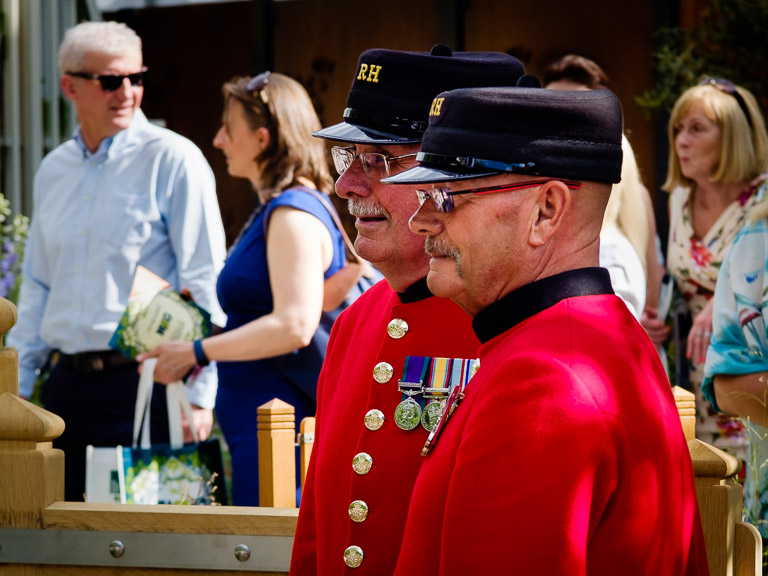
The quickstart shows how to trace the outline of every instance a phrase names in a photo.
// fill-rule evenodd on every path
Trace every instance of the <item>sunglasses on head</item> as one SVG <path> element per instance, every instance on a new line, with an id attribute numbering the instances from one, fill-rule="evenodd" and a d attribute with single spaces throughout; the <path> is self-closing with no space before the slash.
<path id="1" fill-rule="evenodd" d="M 267 106 L 269 102 L 269 99 L 266 88 L 269 83 L 270 71 L 267 71 L 254 77 L 247 83 L 246 90 L 252 93 L 257 91 L 261 100 Z"/>
<path id="2" fill-rule="evenodd" d="M 752 128 L 753 124 L 751 116 L 744 100 L 738 91 L 735 84 L 727 79 L 719 78 L 705 78 L 699 82 L 699 85 L 708 85 L 713 87 L 720 91 L 730 95 L 735 99 L 746 118 L 750 128 Z"/>
<path id="3" fill-rule="evenodd" d="M 143 86 L 145 73 L 149 70 L 144 66 L 140 72 L 124 75 L 101 75 L 82 72 L 67 72 L 68 75 L 75 77 L 92 80 L 98 80 L 103 91 L 108 93 L 118 90 L 123 84 L 126 77 L 133 87 Z"/>

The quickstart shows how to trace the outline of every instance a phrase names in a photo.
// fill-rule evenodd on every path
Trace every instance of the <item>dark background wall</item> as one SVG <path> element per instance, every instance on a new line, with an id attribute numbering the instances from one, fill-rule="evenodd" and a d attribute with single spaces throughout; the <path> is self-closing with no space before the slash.
<path id="1" fill-rule="evenodd" d="M 455 49 L 507 51 L 524 61 L 529 72 L 538 75 L 549 62 L 567 53 L 577 53 L 596 60 L 607 72 L 624 107 L 626 132 L 634 147 L 644 177 L 663 212 L 664 202 L 656 190 L 665 168 L 657 165 L 667 154 L 664 134 L 660 138 L 653 119 L 636 105 L 632 98 L 652 86 L 652 46 L 654 28 L 679 16 L 676 3 L 663 0 L 632 2 L 609 0 L 543 0 L 523 3 L 511 0 L 390 0 L 381 3 L 364 0 L 298 0 L 288 1 L 256 0 L 249 2 L 221 3 L 124 11 L 104 15 L 109 19 L 121 20 L 134 27 L 143 38 L 145 61 L 150 70 L 143 108 L 150 118 L 164 119 L 168 127 L 192 139 L 203 150 L 216 175 L 222 213 L 229 240 L 234 237 L 256 201 L 247 182 L 229 177 L 221 153 L 210 144 L 219 125 L 222 103 L 220 85 L 235 75 L 251 75 L 268 69 L 289 74 L 302 82 L 311 94 L 325 126 L 340 120 L 359 54 L 367 48 L 380 47 L 407 50 L 427 50 L 442 41 Z"/>

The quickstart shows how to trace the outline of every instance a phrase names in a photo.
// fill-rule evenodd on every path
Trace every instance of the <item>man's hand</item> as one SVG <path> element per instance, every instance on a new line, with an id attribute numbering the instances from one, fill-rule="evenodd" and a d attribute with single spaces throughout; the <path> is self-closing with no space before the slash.
<path id="1" fill-rule="evenodd" d="M 199 441 L 203 441 L 209 438 L 213 424 L 213 410 L 203 408 L 192 404 L 192 414 L 193 424 L 197 432 Z M 190 427 L 190 423 L 187 421 L 186 416 L 182 413 L 183 435 L 184 443 L 189 443 L 194 441 Z"/>

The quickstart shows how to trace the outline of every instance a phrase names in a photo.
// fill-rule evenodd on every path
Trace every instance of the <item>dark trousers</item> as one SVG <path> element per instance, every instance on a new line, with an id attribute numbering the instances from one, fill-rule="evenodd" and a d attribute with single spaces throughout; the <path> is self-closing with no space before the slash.
<path id="1" fill-rule="evenodd" d="M 131 447 L 135 406 L 139 378 L 136 362 L 107 369 L 103 371 L 80 372 L 70 364 L 62 361 L 54 366 L 42 392 L 42 400 L 46 409 L 62 417 L 65 422 L 65 430 L 61 437 L 53 441 L 54 448 L 62 449 L 65 454 L 65 501 L 83 501 L 85 488 L 85 458 L 87 445 L 106 447 L 120 445 Z M 151 403 L 151 443 L 167 443 L 169 439 L 165 386 L 155 383 Z"/>

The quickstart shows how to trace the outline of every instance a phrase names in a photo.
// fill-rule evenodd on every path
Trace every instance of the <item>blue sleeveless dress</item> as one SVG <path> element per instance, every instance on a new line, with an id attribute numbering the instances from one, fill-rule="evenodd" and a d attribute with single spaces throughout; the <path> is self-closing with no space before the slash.
<path id="1" fill-rule="evenodd" d="M 232 466 L 232 499 L 234 505 L 257 506 L 259 494 L 258 474 L 257 407 L 277 397 L 295 407 L 297 425 L 303 417 L 315 415 L 316 402 L 289 381 L 275 368 L 272 358 L 262 360 L 237 362 L 218 362 L 218 389 L 215 408 L 217 419 L 229 448 Z M 217 293 L 220 304 L 228 319 L 224 331 L 232 330 L 273 311 L 273 300 L 268 269 L 264 219 L 270 215 L 276 207 L 286 206 L 309 213 L 321 220 L 331 234 L 334 250 L 332 262 L 325 274 L 326 279 L 345 265 L 344 242 L 325 206 L 313 195 L 301 188 L 292 188 L 284 191 L 261 209 L 228 256 L 217 282 Z M 300 469 L 297 462 L 297 487 Z"/>

